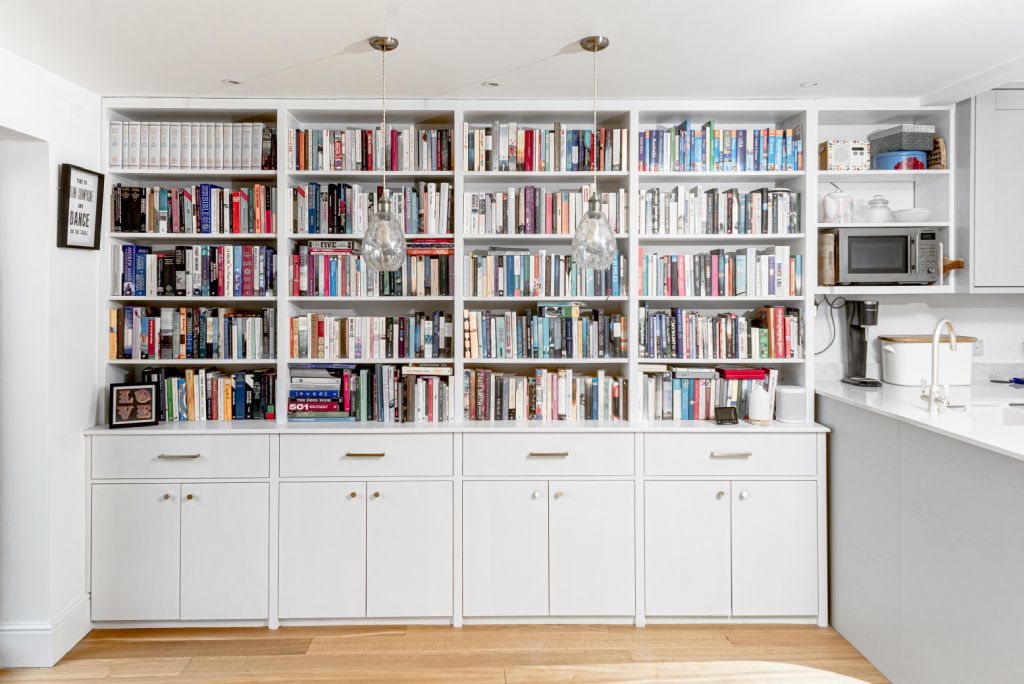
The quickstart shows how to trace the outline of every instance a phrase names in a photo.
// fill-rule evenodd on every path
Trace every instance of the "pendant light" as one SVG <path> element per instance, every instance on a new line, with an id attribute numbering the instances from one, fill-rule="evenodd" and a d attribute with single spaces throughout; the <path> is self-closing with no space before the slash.
<path id="1" fill-rule="evenodd" d="M 573 261 L 582 268 L 593 269 L 608 269 L 614 259 L 617 247 L 615 237 L 607 217 L 601 210 L 601 205 L 597 191 L 597 169 L 596 156 L 597 134 L 597 53 L 608 47 L 609 39 L 603 36 L 588 36 L 579 41 L 581 48 L 592 53 L 593 57 L 593 128 L 592 149 L 595 153 L 592 158 L 594 176 L 592 189 L 587 211 L 577 226 L 573 242 Z"/>
<path id="2" fill-rule="evenodd" d="M 378 206 L 377 210 L 371 218 L 362 243 L 362 253 L 367 263 L 371 268 L 381 271 L 396 271 L 402 266 L 406 255 L 406 244 L 404 232 L 397 216 L 392 213 L 387 193 L 386 183 L 388 159 L 385 153 L 381 157 L 382 181 L 382 206 Z M 369 39 L 370 46 L 381 53 L 381 102 L 382 108 L 381 138 L 385 151 L 388 147 L 389 138 L 386 127 L 386 81 L 385 58 L 386 53 L 395 50 L 399 44 L 396 38 L 388 36 L 376 36 Z"/>

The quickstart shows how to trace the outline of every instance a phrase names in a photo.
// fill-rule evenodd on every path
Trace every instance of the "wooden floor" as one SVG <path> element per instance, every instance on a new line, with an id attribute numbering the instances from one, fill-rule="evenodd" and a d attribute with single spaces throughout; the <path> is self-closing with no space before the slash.
<path id="1" fill-rule="evenodd" d="M 825 671 L 869 682 L 886 682 L 885 678 L 834 630 L 810 626 L 708 625 L 680 626 L 574 626 L 534 625 L 527 626 L 419 627 L 291 627 L 274 631 L 257 628 L 207 629 L 94 630 L 52 669 L 0 671 L 0 679 L 62 681 L 115 678 L 121 681 L 166 682 L 434 681 L 510 682 L 557 681 L 617 682 L 621 681 L 782 682 L 849 682 L 853 680 L 820 672 Z M 816 668 L 811 672 L 793 666 Z"/>

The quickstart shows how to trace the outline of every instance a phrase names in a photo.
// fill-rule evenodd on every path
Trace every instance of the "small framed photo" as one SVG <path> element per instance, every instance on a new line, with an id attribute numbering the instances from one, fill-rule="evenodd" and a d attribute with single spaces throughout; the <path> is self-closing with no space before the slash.
<path id="1" fill-rule="evenodd" d="M 58 223 L 57 246 L 61 247 L 99 250 L 101 234 L 100 228 L 103 200 L 104 178 L 102 174 L 69 164 L 62 164 L 60 170 L 58 194 Z"/>
<path id="2" fill-rule="evenodd" d="M 110 428 L 149 426 L 156 425 L 158 421 L 158 404 L 157 383 L 111 383 L 110 388 Z"/>

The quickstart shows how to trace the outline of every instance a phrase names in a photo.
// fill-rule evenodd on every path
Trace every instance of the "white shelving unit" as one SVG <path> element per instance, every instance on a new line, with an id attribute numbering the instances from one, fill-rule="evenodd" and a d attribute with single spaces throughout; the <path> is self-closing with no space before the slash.
<path id="1" fill-rule="evenodd" d="M 410 125 L 453 129 L 453 171 L 388 172 L 392 188 L 420 181 L 452 182 L 454 194 L 454 295 L 447 297 L 291 297 L 288 268 L 280 268 L 276 296 L 259 298 L 129 298 L 110 295 L 107 275 L 100 278 L 100 298 L 106 304 L 270 306 L 277 312 L 279 350 L 289 350 L 288 318 L 299 313 L 354 311 L 364 315 L 443 310 L 452 314 L 455 329 L 453 358 L 457 417 L 462 415 L 461 376 L 466 367 L 518 368 L 568 366 L 618 371 L 630 379 L 629 411 L 632 426 L 642 423 L 638 382 L 641 364 L 702 365 L 766 365 L 781 368 L 783 383 L 807 386 L 807 416 L 813 418 L 814 295 L 866 295 L 953 292 L 953 283 L 932 287 L 817 288 L 817 231 L 829 225 L 819 222 L 821 195 L 838 183 L 861 200 L 877 193 L 887 194 L 896 209 L 918 204 L 933 209 L 928 221 L 918 224 L 941 231 L 947 257 L 957 254 L 950 223 L 954 217 L 953 174 L 950 170 L 907 172 L 890 171 L 832 172 L 817 169 L 817 142 L 833 138 L 865 137 L 873 130 L 903 122 L 933 123 L 946 140 L 952 169 L 955 145 L 952 107 L 918 108 L 905 101 L 864 101 L 836 103 L 825 101 L 601 101 L 598 125 L 628 129 L 629 170 L 598 172 L 599 191 L 625 189 L 628 200 L 628 231 L 617 238 L 629 268 L 627 293 L 617 297 L 572 297 L 588 305 L 628 314 L 630 345 L 624 359 L 469 359 L 462 350 L 462 310 L 523 308 L 552 298 L 527 297 L 507 298 L 464 296 L 462 266 L 464 253 L 494 244 L 569 253 L 572 236 L 464 235 L 463 193 L 529 185 L 552 189 L 576 189 L 591 181 L 592 173 L 466 171 L 463 125 L 484 126 L 501 119 L 536 126 L 557 122 L 586 129 L 592 124 L 590 101 L 549 101 L 543 102 L 418 100 L 390 102 L 387 120 L 396 127 Z M 209 181 L 224 185 L 257 181 L 278 187 L 278 234 L 237 236 L 105 234 L 103 250 L 125 241 L 152 244 L 243 242 L 276 246 L 280 265 L 298 244 L 310 239 L 353 238 L 349 236 L 292 234 L 290 190 L 295 184 L 320 180 L 378 185 L 379 172 L 288 170 L 287 132 L 290 128 L 371 127 L 380 124 L 377 100 L 286 100 L 115 98 L 104 101 L 104 150 L 111 120 L 234 121 L 259 120 L 278 130 L 277 171 L 189 171 L 105 169 L 108 188 L 117 182 L 152 186 L 180 181 Z M 638 305 L 744 312 L 771 303 L 801 308 L 805 325 L 805 359 L 743 360 L 641 359 L 636 343 Z M 653 249 L 767 246 L 779 244 L 804 257 L 803 294 L 798 297 L 640 297 L 636 263 L 640 248 Z M 725 173 L 637 172 L 637 137 L 640 130 L 674 125 L 685 119 L 699 123 L 713 119 L 720 128 L 802 127 L 804 170 Z M 763 187 L 786 187 L 801 194 L 801 233 L 779 235 L 645 235 L 639 233 L 639 196 L 647 188 L 681 186 L 751 189 Z M 282 352 L 276 360 L 202 363 L 254 368 L 276 366 L 279 378 L 278 423 L 284 423 L 289 359 Z M 138 366 L 159 364 L 107 360 L 106 320 L 100 321 L 101 377 L 108 381 L 122 380 Z"/>

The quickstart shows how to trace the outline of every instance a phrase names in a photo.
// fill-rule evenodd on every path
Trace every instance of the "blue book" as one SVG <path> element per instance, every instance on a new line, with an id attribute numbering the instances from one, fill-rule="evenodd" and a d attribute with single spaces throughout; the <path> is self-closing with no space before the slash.
<path id="1" fill-rule="evenodd" d="M 297 390 L 291 389 L 288 395 L 290 399 L 337 399 L 340 395 L 340 390 Z"/>
<path id="2" fill-rule="evenodd" d="M 746 129 L 736 130 L 737 146 L 737 170 L 742 172 L 747 170 L 746 157 Z"/>
<path id="3" fill-rule="evenodd" d="M 234 401 L 233 418 L 244 418 L 246 415 L 246 403 L 245 399 L 246 395 L 245 372 L 239 372 L 234 375 Z"/>
<path id="4" fill-rule="evenodd" d="M 134 293 L 137 295 L 142 295 L 146 293 L 146 257 L 150 252 L 149 246 L 136 246 L 134 260 Z"/>
<path id="5" fill-rule="evenodd" d="M 230 247 L 233 251 L 233 296 L 242 296 L 242 246 L 235 245 Z"/>
<path id="6" fill-rule="evenodd" d="M 211 209 L 211 184 L 204 183 L 199 185 L 199 220 L 199 233 L 208 234 L 212 232 Z"/>

